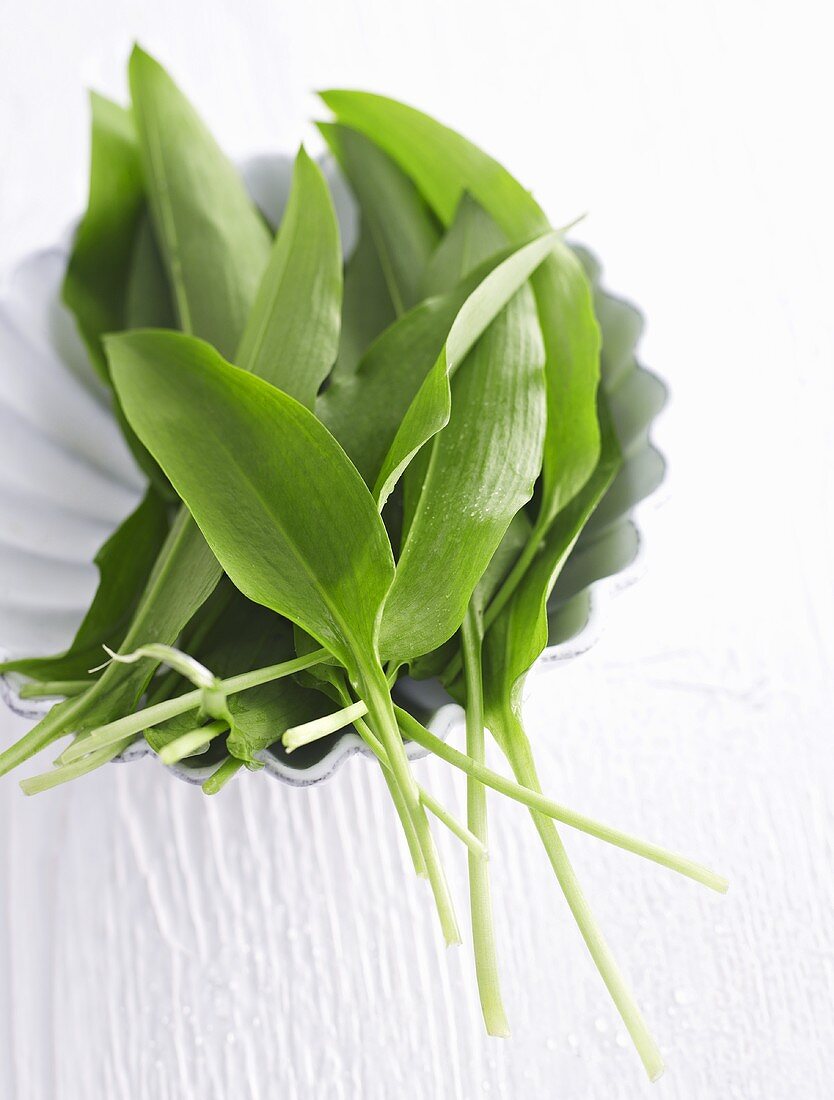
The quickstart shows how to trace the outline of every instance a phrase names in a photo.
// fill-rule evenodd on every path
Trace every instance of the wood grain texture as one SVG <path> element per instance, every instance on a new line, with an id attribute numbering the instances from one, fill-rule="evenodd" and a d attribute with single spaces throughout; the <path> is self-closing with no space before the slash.
<path id="1" fill-rule="evenodd" d="M 656 1093 L 669 1100 L 820 1098 L 828 1096 L 834 986 L 831 715 L 834 710 L 832 435 L 834 327 L 830 319 L 831 167 L 823 147 L 832 83 L 814 3 L 668 5 L 656 0 L 548 6 L 521 0 L 512 9 L 428 0 L 421 21 L 410 7 L 368 0 L 310 5 L 265 2 L 184 4 L 78 1 L 71 17 L 44 0 L 8 13 L 0 50 L 0 267 L 57 237 L 84 201 L 84 82 L 116 94 L 129 41 L 135 35 L 170 64 L 233 154 L 290 146 L 303 135 L 313 86 L 366 86 L 417 102 L 478 139 L 519 172 L 557 222 L 592 209 L 582 235 L 605 261 L 609 286 L 628 289 L 650 316 L 643 356 L 672 384 L 673 401 L 656 436 L 672 463 L 665 508 L 644 519 L 646 577 L 609 609 L 604 637 L 592 652 L 533 684 L 527 712 L 547 792 L 583 810 L 704 859 L 732 877 L 726 900 L 586 838 L 564 833 L 582 881 L 658 1037 L 669 1067 Z M 148 761 L 110 768 L 74 786 L 26 801 L 8 777 L 0 786 L 0 1096 L 21 1100 L 193 1100 L 345 1098 L 630 1100 L 650 1092 L 556 888 L 525 811 L 491 799 L 496 917 L 512 1040 L 491 1042 L 482 1034 L 469 951 L 443 948 L 424 886 L 410 877 L 384 786 L 367 762 L 354 758 L 326 785 L 304 792 L 248 775 L 211 802 Z M 432 761 L 416 766 L 436 794 L 460 811 L 464 785 Z M 462 918 L 465 913 L 464 857 L 442 837 Z M 4 744 L 24 728 L 4 712 L 0 724 Z"/>

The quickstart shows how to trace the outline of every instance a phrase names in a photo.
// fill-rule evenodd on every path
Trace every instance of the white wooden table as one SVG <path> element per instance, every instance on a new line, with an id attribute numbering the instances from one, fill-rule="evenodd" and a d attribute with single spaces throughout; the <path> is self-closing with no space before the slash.
<path id="1" fill-rule="evenodd" d="M 830 1096 L 834 979 L 832 848 L 834 600 L 832 241 L 828 40 L 810 2 L 590 3 L 337 2 L 75 2 L 3 3 L 0 42 L 0 267 L 57 236 L 84 201 L 86 161 L 85 83 L 115 95 L 133 36 L 166 60 L 234 155 L 295 145 L 315 108 L 309 89 L 342 85 L 368 87 L 418 103 L 484 144 L 534 187 L 556 223 L 590 209 L 582 236 L 605 260 L 608 286 L 631 294 L 650 315 L 643 357 L 671 383 L 674 399 L 655 437 L 671 460 L 665 507 L 644 519 L 647 576 L 609 609 L 604 637 L 590 654 L 537 682 L 527 710 L 547 790 L 567 803 L 704 859 L 732 877 L 726 900 L 579 835 L 566 837 L 589 896 L 658 1037 L 669 1067 L 655 1094 L 673 1100 L 820 1098 Z M 229 1100 L 241 1098 L 629 1098 L 649 1094 L 649 1087 L 565 908 L 525 812 L 493 799 L 493 869 L 506 1001 L 515 1037 L 491 1042 L 482 1035 L 468 951 L 442 948 L 425 889 L 409 876 L 384 788 L 373 768 L 356 758 L 325 786 L 301 792 L 249 775 L 212 801 L 147 762 L 104 770 L 77 784 L 28 801 L 8 777 L 0 785 L 0 1096 L 16 1100 Z M 463 786 L 434 762 L 417 765 L 439 795 L 461 810 Z M 465 911 L 464 860 L 447 845 L 456 893 Z M 5 744 L 25 727 L 3 712 L 0 733 Z"/>

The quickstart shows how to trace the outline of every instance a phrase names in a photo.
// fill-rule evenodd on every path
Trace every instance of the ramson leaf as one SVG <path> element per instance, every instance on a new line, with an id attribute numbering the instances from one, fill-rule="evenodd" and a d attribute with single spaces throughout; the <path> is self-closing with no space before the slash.
<path id="1" fill-rule="evenodd" d="M 548 420 L 543 463 L 543 478 L 538 527 L 541 533 L 588 479 L 596 464 L 599 450 L 596 396 L 599 372 L 599 346 L 588 284 L 580 265 L 568 247 L 560 242 L 532 279 L 546 351 L 546 374 L 548 386 Z M 415 109 L 377 95 L 350 91 L 327 91 L 321 97 L 343 125 L 359 130 L 381 147 L 411 178 L 443 224 L 450 225 L 463 192 L 469 192 L 497 223 L 512 244 L 522 242 L 548 229 L 548 220 L 530 193 L 493 159 L 457 133 Z"/>
<path id="2" fill-rule="evenodd" d="M 420 288 L 425 267 L 439 240 L 439 231 L 435 220 L 411 180 L 378 146 L 357 131 L 336 125 L 320 124 L 319 128 L 341 167 L 359 204 L 363 220 L 375 247 L 387 290 L 396 314 L 401 315 L 421 300 Z"/>
<path id="3" fill-rule="evenodd" d="M 353 465 L 321 422 L 294 399 L 226 362 L 206 344 L 178 334 L 145 331 L 113 337 L 106 345 L 114 380 L 133 427 L 173 482 L 233 582 L 247 596 L 299 624 L 354 672 L 356 652 L 375 652 L 380 611 L 393 576 L 393 561 L 385 530 L 370 494 Z"/>
<path id="4" fill-rule="evenodd" d="M 77 230 L 62 290 L 63 299 L 73 313 L 93 364 L 103 381 L 108 382 L 107 366 L 101 342 L 103 334 L 124 329 L 132 258 L 145 206 L 143 175 L 133 122 L 129 111 L 95 93 L 90 96 L 92 119 L 89 197 L 87 210 Z"/>
<path id="5" fill-rule="evenodd" d="M 474 590 L 515 515 L 531 497 L 540 468 L 546 413 L 544 354 L 534 301 L 529 288 L 523 287 L 493 321 L 454 376 L 451 385 L 451 408 L 446 426 L 431 441 L 429 458 L 385 609 L 380 647 L 383 654 L 402 662 L 428 652 L 445 642 L 459 628 Z"/>

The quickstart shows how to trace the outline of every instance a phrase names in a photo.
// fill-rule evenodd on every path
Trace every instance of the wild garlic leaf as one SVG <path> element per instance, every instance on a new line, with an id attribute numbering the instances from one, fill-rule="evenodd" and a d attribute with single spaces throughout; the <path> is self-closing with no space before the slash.
<path id="1" fill-rule="evenodd" d="M 490 256 L 507 247 L 507 239 L 493 219 L 469 193 L 465 192 L 461 197 L 451 223 L 439 242 L 424 271 L 422 283 L 422 293 L 424 297 L 446 293 L 458 285 L 461 279 L 481 265 Z"/>
<path id="2" fill-rule="evenodd" d="M 321 422 L 293 398 L 227 363 L 207 344 L 173 333 L 141 332 L 117 336 L 107 342 L 108 357 L 117 389 L 134 429 L 171 479 L 232 581 L 248 598 L 269 607 L 302 626 L 353 672 L 356 652 L 374 654 L 381 606 L 393 576 L 393 561 L 385 530 L 370 494 L 353 465 Z"/>
<path id="3" fill-rule="evenodd" d="M 353 373 L 362 357 L 373 342 L 395 319 L 395 312 L 384 275 L 366 220 L 361 216 L 357 244 L 345 267 L 343 300 L 339 350 L 332 374 L 333 380 Z"/>
<path id="4" fill-rule="evenodd" d="M 402 662 L 435 649 L 457 630 L 464 618 L 469 600 L 515 515 L 531 497 L 540 468 L 546 420 L 544 352 L 533 295 L 523 286 L 490 324 L 451 381 L 451 409 L 446 426 L 433 437 L 419 496 L 397 564 L 396 575 L 385 606 L 380 644 L 382 655 Z"/>
<path id="5" fill-rule="evenodd" d="M 42 681 L 86 679 L 91 668 L 101 662 L 104 644 L 116 649 L 121 643 L 137 601 L 153 567 L 168 530 L 167 508 L 153 489 L 149 489 L 139 505 L 104 543 L 94 559 L 100 578 L 94 598 L 69 648 L 62 654 L 52 657 L 21 659 L 0 664 L 0 672 L 15 671 Z"/>
<path id="6" fill-rule="evenodd" d="M 130 88 L 148 197 L 182 329 L 208 340 L 226 357 L 233 358 L 270 254 L 272 235 L 249 197 L 234 166 L 226 158 L 187 99 L 156 61 L 136 46 L 129 63 Z"/>
<path id="7" fill-rule="evenodd" d="M 146 209 L 141 218 L 137 231 L 128 279 L 124 325 L 118 327 L 127 329 L 148 327 L 169 328 L 178 327 L 166 271 L 156 239 L 150 214 Z M 108 332 L 118 331 L 116 327 L 111 327 Z"/>
<path id="8" fill-rule="evenodd" d="M 484 275 L 509 253 L 504 236 L 490 217 L 468 194 L 464 194 L 457 208 L 453 222 L 441 239 L 424 273 L 423 290 L 427 295 L 452 293 L 451 288 L 461 289 L 471 283 L 472 289 L 477 285 L 477 271 Z M 414 457 L 406 469 L 401 483 L 401 529 L 397 546 L 401 545 L 408 531 L 419 500 L 424 476 L 429 459 L 429 450 L 423 447 Z M 391 505 L 387 504 L 385 514 L 386 522 L 390 529 Z"/>
<path id="9" fill-rule="evenodd" d="M 333 365 L 338 351 L 342 289 L 342 258 L 338 225 L 329 190 L 320 170 L 301 147 L 296 158 L 290 195 L 274 246 L 245 327 L 236 358 L 238 364 L 295 397 L 301 403 L 312 409 L 320 386 Z"/>
<path id="10" fill-rule="evenodd" d="M 438 359 L 424 380 L 403 418 L 376 479 L 374 493 L 381 509 L 409 463 L 420 448 L 447 424 L 451 409 L 450 380 L 468 353 L 496 317 L 558 244 L 558 234 L 550 231 L 514 251 L 489 273 L 468 297 L 456 317 Z"/>
<path id="11" fill-rule="evenodd" d="M 145 199 L 142 172 L 134 125 L 130 112 L 93 92 L 91 96 L 91 157 L 88 207 L 75 233 L 62 288 L 63 301 L 73 314 L 93 366 L 103 382 L 109 387 L 109 378 L 101 340 L 105 333 L 120 330 L 130 325 L 132 283 L 145 217 Z M 155 464 L 129 428 L 116 402 L 115 411 L 127 443 L 137 462 L 164 496 L 171 493 Z M 158 323 L 167 324 L 167 316 L 159 314 Z"/>
<path id="12" fill-rule="evenodd" d="M 373 486 L 402 419 L 429 371 L 435 363 L 457 314 L 473 288 L 463 287 L 446 295 L 423 302 L 405 314 L 381 334 L 368 349 L 354 372 L 337 375 L 319 398 L 316 409 L 318 415 L 346 451 L 369 486 Z"/>
<path id="13" fill-rule="evenodd" d="M 103 381 L 108 382 L 107 366 L 101 342 L 102 335 L 125 328 L 127 296 L 133 252 L 145 205 L 143 175 L 134 127 L 130 112 L 94 92 L 90 97 L 92 119 L 90 176 L 88 206 L 76 232 L 62 291 L 63 300 L 73 313 L 95 368 Z"/>
<path id="14" fill-rule="evenodd" d="M 596 394 L 599 374 L 599 347 L 588 282 L 577 259 L 566 245 L 559 243 L 532 279 L 547 356 L 548 420 L 538 527 L 543 532 L 562 507 L 581 489 L 595 468 L 599 452 Z M 531 194 L 498 163 L 460 135 L 421 112 L 393 100 L 363 92 L 328 91 L 321 97 L 342 124 L 360 131 L 386 151 L 414 181 L 421 193 L 445 226 L 451 222 L 462 194 L 468 191 L 493 218 L 512 243 L 525 241 L 549 228 L 547 219 Z"/>
<path id="15" fill-rule="evenodd" d="M 359 205 L 365 225 L 374 243 L 389 295 L 397 317 L 421 300 L 420 287 L 424 269 L 439 239 L 439 231 L 435 220 L 412 182 L 380 148 L 362 134 L 337 125 L 320 124 L 319 128 L 346 177 Z"/>

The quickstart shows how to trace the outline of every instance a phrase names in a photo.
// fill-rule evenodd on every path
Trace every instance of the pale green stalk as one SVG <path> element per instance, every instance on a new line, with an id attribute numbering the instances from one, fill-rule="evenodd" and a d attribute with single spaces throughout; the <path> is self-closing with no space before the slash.
<path id="1" fill-rule="evenodd" d="M 22 780 L 20 786 L 26 795 L 37 794 L 79 777 L 109 762 L 132 743 L 132 738 L 127 738 L 122 741 L 90 754 L 83 759 Z"/>
<path id="2" fill-rule="evenodd" d="M 461 940 L 451 897 L 424 807 L 420 801 L 418 788 L 410 769 L 394 711 L 389 688 L 384 672 L 377 662 L 364 664 L 359 670 L 362 680 L 360 693 L 366 702 L 371 723 L 381 740 L 394 777 L 401 790 L 407 810 L 412 819 L 423 856 L 429 881 L 435 900 L 446 945 L 459 944 Z"/>
<path id="3" fill-rule="evenodd" d="M 419 797 L 422 804 L 456 836 L 465 844 L 476 857 L 482 860 L 488 859 L 488 851 L 476 835 L 464 825 L 424 788 L 418 784 Z M 390 775 L 390 767 L 384 748 L 367 725 L 360 719 L 356 719 L 355 725 L 363 738 L 382 764 L 386 780 Z"/>
<path id="4" fill-rule="evenodd" d="M 476 974 L 483 1017 L 488 1034 L 500 1037 L 509 1036 L 510 1031 L 501 996 L 488 867 L 483 859 L 478 859 L 470 851 L 468 866 L 471 917 Z M 476 612 L 470 603 L 462 627 L 462 641 L 466 687 L 466 705 L 465 714 L 467 755 L 479 764 L 484 765 L 485 741 L 481 655 L 481 634 Z M 467 825 L 485 847 L 488 841 L 486 787 L 471 775 L 467 779 Z"/>
<path id="5" fill-rule="evenodd" d="M 71 744 L 59 758 L 62 763 L 70 763 L 86 754 L 140 733 L 146 729 L 166 721 L 200 705 L 203 697 L 203 689 L 197 689 L 171 699 L 163 701 L 100 727 Z M 320 663 L 330 655 L 325 649 L 318 649 L 306 655 L 281 663 L 235 676 L 218 682 L 218 688 L 226 695 L 234 694 L 293 674 Z"/>
<path id="6" fill-rule="evenodd" d="M 79 695 L 92 685 L 92 680 L 71 680 L 69 681 L 31 681 L 21 686 L 18 693 L 21 699 L 37 699 L 51 697 L 62 697 L 67 698 Z"/>
<path id="7" fill-rule="evenodd" d="M 661 1055 L 624 976 L 620 970 L 582 891 L 561 839 L 551 818 L 531 810 L 533 819 L 561 888 L 583 938 L 597 968 L 632 1039 L 650 1080 L 655 1081 L 662 1075 L 664 1067 Z M 518 778 L 531 788 L 538 788 L 538 779 L 528 739 L 518 719 L 509 709 L 505 716 L 506 726 L 497 739 Z"/>
<path id="8" fill-rule="evenodd" d="M 211 796 L 217 794 L 240 769 L 243 765 L 243 761 L 230 756 L 228 756 L 220 765 L 215 772 L 204 781 L 201 786 L 204 793 Z"/>
<path id="9" fill-rule="evenodd" d="M 728 880 L 697 862 L 660 846 L 599 822 L 549 798 L 537 791 L 503 776 L 449 745 L 428 730 L 403 708 L 396 707 L 395 711 L 405 737 L 413 741 L 465 773 L 472 776 L 488 787 L 557 821 L 672 870 L 720 893 L 727 893 Z"/>
<path id="10" fill-rule="evenodd" d="M 216 720 L 178 736 L 160 749 L 158 754 L 162 763 L 166 765 L 173 765 L 207 747 L 215 737 L 229 730 L 228 722 L 221 720 Z"/>

